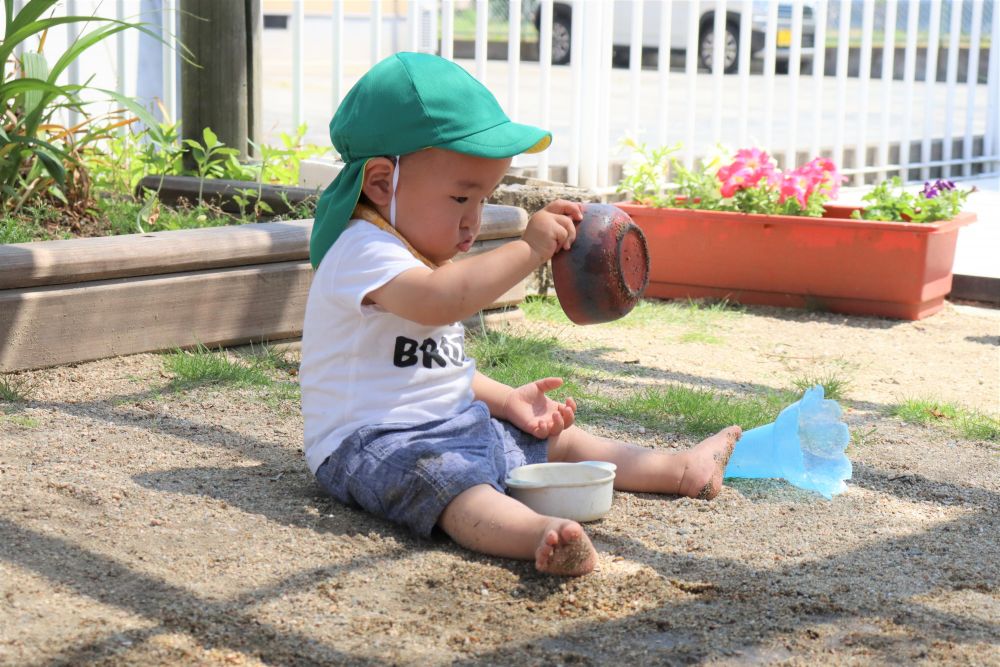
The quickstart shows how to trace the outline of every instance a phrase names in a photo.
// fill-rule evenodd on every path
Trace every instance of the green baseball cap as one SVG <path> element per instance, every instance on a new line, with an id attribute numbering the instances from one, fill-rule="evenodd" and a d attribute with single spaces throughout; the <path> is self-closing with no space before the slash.
<path id="1" fill-rule="evenodd" d="M 458 64 L 432 54 L 401 52 L 382 60 L 361 77 L 344 98 L 330 123 L 330 137 L 346 166 L 326 189 L 319 200 L 310 241 L 310 261 L 316 267 L 345 228 L 360 197 L 365 166 L 372 157 L 402 155 L 433 147 L 481 157 L 498 159 L 542 151 L 551 143 L 551 134 L 537 127 L 511 122 L 489 90 Z"/>

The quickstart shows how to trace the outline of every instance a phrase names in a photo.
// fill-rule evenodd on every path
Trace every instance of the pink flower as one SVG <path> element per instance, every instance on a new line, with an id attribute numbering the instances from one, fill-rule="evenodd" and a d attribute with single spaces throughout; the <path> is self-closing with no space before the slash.
<path id="1" fill-rule="evenodd" d="M 762 179 L 766 179 L 768 185 L 774 185 L 777 181 L 773 164 L 771 158 L 766 152 L 756 148 L 750 148 L 737 151 L 734 162 L 721 168 L 717 174 L 724 187 L 723 196 L 730 197 L 738 190 L 756 186 Z"/>
<path id="2" fill-rule="evenodd" d="M 831 159 L 818 157 L 793 170 L 783 173 L 775 168 L 773 159 L 767 152 L 757 148 L 745 148 L 736 152 L 734 160 L 717 171 L 717 176 L 720 182 L 720 193 L 725 198 L 731 198 L 742 190 L 758 187 L 770 191 L 778 191 L 780 204 L 793 197 L 803 209 L 807 209 L 811 196 L 818 195 L 824 198 L 835 198 L 844 179 Z"/>
<path id="3" fill-rule="evenodd" d="M 736 151 L 735 159 L 743 162 L 752 169 L 755 170 L 770 162 L 770 158 L 766 151 L 756 148 L 745 148 Z"/>
<path id="4" fill-rule="evenodd" d="M 779 202 L 783 203 L 793 196 L 804 210 L 807 206 L 807 201 L 812 192 L 815 182 L 809 175 L 798 169 L 792 172 L 784 174 L 782 180 L 780 187 L 780 193 Z"/>
<path id="5" fill-rule="evenodd" d="M 771 189 L 779 187 L 783 180 L 784 174 L 779 170 L 773 168 L 766 173 L 766 185 Z"/>
<path id="6" fill-rule="evenodd" d="M 846 179 L 839 173 L 834 162 L 828 158 L 824 158 L 816 157 L 800 169 L 812 175 L 816 183 L 814 190 L 820 192 L 830 198 L 836 198 L 841 185 Z"/>
<path id="7" fill-rule="evenodd" d="M 716 174 L 719 180 L 723 182 L 728 181 L 735 170 L 743 166 L 741 163 L 735 162 L 719 168 Z"/>
<path id="8" fill-rule="evenodd" d="M 750 182 L 754 172 L 741 161 L 736 161 L 719 169 L 717 175 L 722 184 L 720 190 L 723 197 L 732 197 L 736 192 L 754 184 Z"/>
<path id="9" fill-rule="evenodd" d="M 775 171 L 771 158 L 767 152 L 756 148 L 750 148 L 737 151 L 736 156 L 736 160 L 743 163 L 752 172 L 749 181 L 751 185 L 756 185 L 763 178 L 767 178 L 770 185 Z"/>

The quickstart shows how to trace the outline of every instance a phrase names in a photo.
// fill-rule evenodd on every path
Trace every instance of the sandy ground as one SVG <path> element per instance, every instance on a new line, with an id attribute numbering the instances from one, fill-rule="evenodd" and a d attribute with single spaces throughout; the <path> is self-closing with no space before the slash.
<path id="1" fill-rule="evenodd" d="M 848 490 L 830 502 L 777 481 L 733 481 L 713 502 L 617 492 L 610 515 L 586 526 L 601 556 L 595 573 L 569 581 L 537 575 L 530 564 L 471 555 L 440 538 L 426 542 L 322 496 L 301 459 L 301 419 L 293 402 L 261 402 L 259 390 L 210 387 L 163 393 L 170 380 L 158 355 L 143 355 L 39 371 L 21 376 L 35 386 L 28 403 L 0 403 L 0 665 L 470 664 L 527 665 L 580 664 L 1000 664 L 1000 452 L 997 442 L 968 441 L 946 427 L 910 425 L 886 414 L 887 407 L 907 397 L 927 397 L 1000 413 L 1000 311 L 949 305 L 943 312 L 917 323 L 753 307 L 711 325 L 716 342 L 690 336 L 692 323 L 587 327 L 530 323 L 533 330 L 560 334 L 577 362 L 606 370 L 607 392 L 637 383 L 679 383 L 740 393 L 787 387 L 798 377 L 835 374 L 851 381 L 844 404 L 855 439 L 848 452 L 856 468 Z M 691 439 L 673 434 L 654 434 L 622 420 L 594 425 L 595 430 L 659 448 L 688 447 Z"/>

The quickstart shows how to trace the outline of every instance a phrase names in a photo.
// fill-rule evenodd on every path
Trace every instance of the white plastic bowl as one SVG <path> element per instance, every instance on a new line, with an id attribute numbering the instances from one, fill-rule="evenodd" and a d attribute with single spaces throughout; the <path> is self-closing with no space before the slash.
<path id="1" fill-rule="evenodd" d="M 577 521 L 592 521 L 601 518 L 610 510 L 616 466 L 610 462 L 590 461 L 579 463 L 545 463 L 522 466 L 512 470 L 506 482 L 510 495 L 540 514 L 565 518 Z"/>

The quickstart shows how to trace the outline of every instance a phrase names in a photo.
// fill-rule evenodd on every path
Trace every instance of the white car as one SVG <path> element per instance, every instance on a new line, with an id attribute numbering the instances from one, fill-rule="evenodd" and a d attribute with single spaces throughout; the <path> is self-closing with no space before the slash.
<path id="1" fill-rule="evenodd" d="M 688 13 L 693 4 L 685 0 L 643 0 L 643 49 L 658 49 L 661 10 L 669 6 L 672 11 L 670 45 L 672 51 L 686 51 L 688 43 Z M 552 63 L 563 64 L 570 61 L 572 35 L 572 5 L 556 1 L 553 5 L 552 48 Z M 634 0 L 615 0 L 613 33 L 614 59 L 616 64 L 628 63 L 631 34 L 631 17 Z M 737 71 L 740 33 L 742 2 L 729 2 L 726 7 L 724 71 L 730 73 Z M 700 11 L 697 50 L 700 66 L 711 70 L 713 57 L 715 3 L 711 1 L 699 2 Z M 792 4 L 779 3 L 777 13 L 777 63 L 787 66 L 792 38 Z M 751 57 L 759 56 L 764 47 L 769 3 L 765 0 L 755 0 L 752 5 L 751 26 Z M 803 9 L 801 54 L 804 61 L 811 61 L 814 51 L 815 23 L 812 7 L 804 2 Z M 537 5 L 531 10 L 536 28 L 540 26 L 540 9 Z"/>

